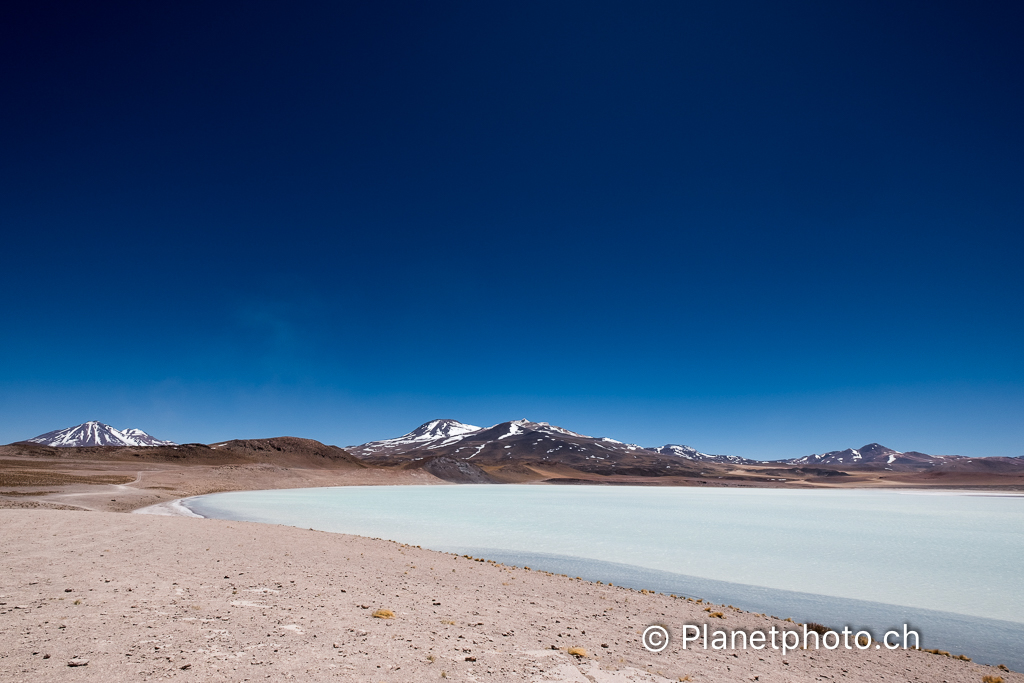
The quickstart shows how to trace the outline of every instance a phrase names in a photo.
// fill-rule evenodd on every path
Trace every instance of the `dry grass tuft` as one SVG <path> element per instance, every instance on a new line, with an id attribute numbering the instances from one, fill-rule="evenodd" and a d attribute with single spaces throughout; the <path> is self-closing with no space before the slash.
<path id="1" fill-rule="evenodd" d="M 813 622 L 809 622 L 805 624 L 805 625 L 809 631 L 815 632 L 823 636 L 830 630 L 826 626 Z"/>
<path id="2" fill-rule="evenodd" d="M 921 651 L 938 655 L 969 662 L 973 660 L 970 658 L 962 654 L 960 655 L 952 655 L 947 651 L 936 649 L 924 649 Z"/>
<path id="3" fill-rule="evenodd" d="M 726 618 L 722 612 L 716 611 L 717 612 L 713 612 L 708 615 L 712 618 L 717 618 L 724 619 Z"/>
<path id="4" fill-rule="evenodd" d="M 393 611 L 388 609 L 378 609 L 371 615 L 375 618 L 386 619 L 392 619 L 396 616 Z"/>
<path id="5" fill-rule="evenodd" d="M 1004 683 L 1004 679 L 1000 676 L 985 675 L 982 679 L 982 683 Z"/>
<path id="6" fill-rule="evenodd" d="M 567 651 L 567 653 L 578 658 L 584 658 L 588 657 L 587 651 L 581 647 L 570 647 Z"/>

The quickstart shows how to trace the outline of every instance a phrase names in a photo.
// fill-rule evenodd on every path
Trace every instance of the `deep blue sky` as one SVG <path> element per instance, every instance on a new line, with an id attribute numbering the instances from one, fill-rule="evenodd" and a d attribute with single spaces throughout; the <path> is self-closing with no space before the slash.
<path id="1" fill-rule="evenodd" d="M 481 425 L 523 417 L 642 444 L 685 443 L 709 452 L 784 458 L 878 441 L 900 450 L 987 455 L 1024 454 L 1024 10 L 1019 3 L 853 2 L 676 2 L 54 3 L 6 2 L 0 12 L 0 223 L 0 443 L 95 419 L 183 442 L 296 434 L 342 445 L 398 435 L 433 417 L 450 417 Z"/>

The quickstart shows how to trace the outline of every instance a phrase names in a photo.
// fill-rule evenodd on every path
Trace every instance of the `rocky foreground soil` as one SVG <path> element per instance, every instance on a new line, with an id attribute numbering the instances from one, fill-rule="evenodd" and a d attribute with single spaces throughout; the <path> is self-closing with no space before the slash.
<path id="1" fill-rule="evenodd" d="M 641 631 L 652 623 L 665 624 L 677 634 L 684 623 L 739 629 L 797 629 L 795 623 L 690 599 L 642 592 L 420 549 L 391 542 L 273 525 L 102 512 L 0 509 L 0 681 L 135 681 L 166 677 L 184 681 L 330 680 L 349 681 L 559 681 L 585 683 L 688 681 L 904 681 L 981 683 L 984 679 L 1024 682 L 1023 675 L 921 651 L 866 651 L 683 650 L 677 637 L 661 654 L 648 653 L 640 643 Z"/>

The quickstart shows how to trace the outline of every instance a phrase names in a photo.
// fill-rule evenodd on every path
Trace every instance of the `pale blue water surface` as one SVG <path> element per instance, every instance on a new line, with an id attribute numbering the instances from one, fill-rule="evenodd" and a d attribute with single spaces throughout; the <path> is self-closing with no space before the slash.
<path id="1" fill-rule="evenodd" d="M 443 551 L 467 552 L 490 559 L 634 587 L 688 595 L 802 620 L 886 628 L 908 621 L 922 629 L 925 647 L 959 648 L 978 659 L 1024 669 L 1020 645 L 1024 640 L 1024 497 L 869 490 L 718 489 L 642 487 L 461 485 L 429 486 L 345 487 L 220 493 L 189 499 L 184 504 L 202 516 L 274 523 L 388 539 Z"/>

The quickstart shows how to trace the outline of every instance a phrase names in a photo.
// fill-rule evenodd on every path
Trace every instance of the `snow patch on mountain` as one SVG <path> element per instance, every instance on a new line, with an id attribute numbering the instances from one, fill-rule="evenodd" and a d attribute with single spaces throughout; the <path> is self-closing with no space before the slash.
<path id="1" fill-rule="evenodd" d="M 552 425 L 547 422 L 533 422 L 525 419 L 517 420 L 508 423 L 513 430 L 509 435 L 528 432 L 537 432 L 549 434 L 570 436 L 582 438 L 593 438 L 586 435 L 574 432 L 558 426 Z"/>
<path id="2" fill-rule="evenodd" d="M 522 424 L 525 420 L 521 421 L 515 421 L 508 423 L 508 428 L 506 432 L 498 437 L 498 440 L 508 438 L 517 434 L 525 433 L 526 430 L 523 428 Z"/>

